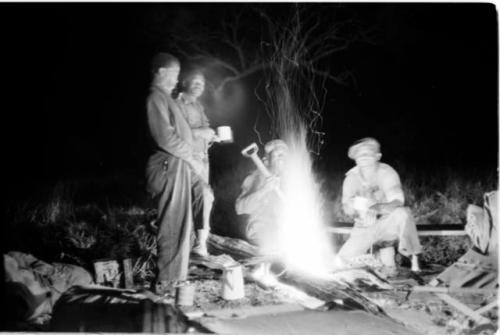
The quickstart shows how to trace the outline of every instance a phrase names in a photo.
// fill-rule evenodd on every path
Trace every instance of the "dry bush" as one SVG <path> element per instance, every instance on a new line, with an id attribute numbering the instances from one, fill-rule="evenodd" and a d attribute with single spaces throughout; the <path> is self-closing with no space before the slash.
<path id="1" fill-rule="evenodd" d="M 151 220 L 156 217 L 156 209 L 147 209 L 147 201 L 140 189 L 133 190 L 141 195 L 127 197 L 119 187 L 122 183 L 137 184 L 134 180 L 113 180 L 91 179 L 89 180 L 58 182 L 48 191 L 41 193 L 41 199 L 32 199 L 9 209 L 8 214 L 7 229 L 9 233 L 6 247 L 10 250 L 19 250 L 31 253 L 47 261 L 61 261 L 78 264 L 92 270 L 92 263 L 98 259 L 117 259 L 130 258 L 134 259 L 136 280 L 141 281 L 151 276 L 153 252 L 155 247 L 155 236 L 146 228 Z M 105 191 L 113 189 L 121 194 L 112 201 L 108 200 L 114 193 Z M 135 202 L 145 207 L 130 205 Z"/>
<path id="2" fill-rule="evenodd" d="M 149 229 L 149 223 L 156 218 L 155 202 L 148 199 L 142 184 L 130 179 L 116 179 L 111 181 L 100 180 L 60 182 L 47 192 L 40 193 L 45 197 L 21 203 L 8 209 L 6 228 L 8 235 L 5 241 L 7 250 L 19 250 L 29 252 L 47 261 L 63 261 L 79 264 L 92 270 L 92 262 L 98 259 L 109 258 L 116 259 L 133 258 L 135 280 L 143 284 L 154 276 L 156 243 L 154 234 Z M 497 187 L 496 175 L 468 179 L 457 174 L 447 174 L 441 181 L 437 176 L 426 178 L 405 172 L 402 177 L 408 205 L 412 208 L 418 224 L 463 223 L 467 203 L 482 205 L 483 194 Z M 234 213 L 234 202 L 240 190 L 241 183 L 252 167 L 247 164 L 242 164 L 218 176 L 213 183 L 216 198 L 212 218 L 212 230 L 221 235 L 242 236 L 244 219 Z M 422 237 L 424 249 L 423 258 L 425 262 L 447 265 L 459 258 L 469 247 L 470 243 L 467 237 Z M 341 209 L 340 192 L 344 174 L 340 173 L 320 179 L 325 201 L 324 205 L 326 222 L 347 220 Z M 120 188 L 123 183 L 136 186 L 125 192 Z M 92 195 L 84 191 L 89 188 L 93 189 Z M 99 183 L 99 189 L 94 188 Z"/>

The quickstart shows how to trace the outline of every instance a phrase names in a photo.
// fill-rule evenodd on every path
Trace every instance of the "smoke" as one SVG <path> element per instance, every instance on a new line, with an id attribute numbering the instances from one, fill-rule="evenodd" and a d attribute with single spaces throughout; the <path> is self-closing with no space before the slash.
<path id="1" fill-rule="evenodd" d="M 221 62 L 216 62 L 208 58 L 207 60 L 197 63 L 197 67 L 202 71 L 206 79 L 205 93 L 202 97 L 203 104 L 207 109 L 211 121 L 215 124 L 230 124 L 234 123 L 245 114 L 249 98 L 248 89 L 245 82 L 241 80 L 235 80 L 226 85 L 221 84 L 228 78 L 232 78 L 233 74 L 219 64 Z"/>

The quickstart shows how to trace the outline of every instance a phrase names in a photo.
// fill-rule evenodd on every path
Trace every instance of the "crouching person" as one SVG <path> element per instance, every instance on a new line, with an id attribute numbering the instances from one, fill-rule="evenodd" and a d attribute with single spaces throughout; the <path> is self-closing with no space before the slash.
<path id="1" fill-rule="evenodd" d="M 281 200 L 277 192 L 280 187 L 280 177 L 283 171 L 284 165 L 284 161 L 288 151 L 288 147 L 284 141 L 280 140 L 275 140 L 268 142 L 265 146 L 265 151 L 264 164 L 273 176 L 267 178 L 257 169 L 247 176 L 242 185 L 241 191 L 236 201 L 236 213 L 240 215 L 244 214 L 248 215 L 248 219 L 245 231 L 246 239 L 251 243 L 259 247 L 261 253 L 265 256 L 271 256 L 274 252 L 273 247 L 275 244 L 278 228 L 277 223 Z M 253 278 L 260 280 L 270 279 L 270 263 L 266 262 L 255 268 L 253 272 Z"/>
<path id="2" fill-rule="evenodd" d="M 411 258 L 411 271 L 419 271 L 418 255 L 422 249 L 418 236 L 414 219 L 409 208 L 404 206 L 405 199 L 398 173 L 390 166 L 381 162 L 380 144 L 374 138 L 365 138 L 353 144 L 348 151 L 348 157 L 356 161 L 356 166 L 348 171 L 343 183 L 342 200 L 343 209 L 346 214 L 354 218 L 355 223 L 349 238 L 339 251 L 336 258 L 337 265 L 344 265 L 356 257 L 366 254 L 376 243 L 387 241 L 399 241 L 398 251 L 403 255 Z M 392 246 L 381 250 L 381 262 L 393 272 L 397 269 L 394 259 L 395 250 Z"/>

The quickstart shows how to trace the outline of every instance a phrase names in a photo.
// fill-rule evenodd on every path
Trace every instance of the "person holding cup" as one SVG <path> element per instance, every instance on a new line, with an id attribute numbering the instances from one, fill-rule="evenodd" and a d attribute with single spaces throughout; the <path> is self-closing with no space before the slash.
<path id="1" fill-rule="evenodd" d="M 375 138 L 363 138 L 352 145 L 348 151 L 348 157 L 355 161 L 356 165 L 347 172 L 343 183 L 342 198 L 343 209 L 346 214 L 354 218 L 355 223 L 349 238 L 338 252 L 336 261 L 345 264 L 355 257 L 363 255 L 377 242 L 399 240 L 398 250 L 403 256 L 411 257 L 412 271 L 419 271 L 418 255 L 422 249 L 418 236 L 415 221 L 409 208 L 404 206 L 405 198 L 398 173 L 389 165 L 381 162 L 380 144 Z M 382 252 L 380 254 L 384 265 L 395 268 L 394 255 L 394 247 L 382 251 L 391 253 L 393 257 L 382 257 Z"/>
<path id="2" fill-rule="evenodd" d="M 195 153 L 195 159 L 199 161 L 203 167 L 201 176 L 203 181 L 203 189 L 201 201 L 203 202 L 203 210 L 202 217 L 195 219 L 195 243 L 191 251 L 193 255 L 204 257 L 208 255 L 207 245 L 207 241 L 210 229 L 209 221 L 214 199 L 213 191 L 209 184 L 209 159 L 208 150 L 214 142 L 219 142 L 220 140 L 215 131 L 210 127 L 210 123 L 204 111 L 204 108 L 199 99 L 204 93 L 206 80 L 204 74 L 198 70 L 192 70 L 181 74 L 181 79 L 180 92 L 176 100 L 184 115 L 191 129 L 193 137 L 193 146 Z"/>

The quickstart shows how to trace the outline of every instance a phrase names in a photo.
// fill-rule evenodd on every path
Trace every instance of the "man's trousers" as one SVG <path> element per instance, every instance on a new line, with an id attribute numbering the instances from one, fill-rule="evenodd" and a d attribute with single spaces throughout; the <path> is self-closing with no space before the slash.
<path id="1" fill-rule="evenodd" d="M 418 236 L 415 222 L 410 210 L 406 207 L 401 207 L 396 209 L 391 213 L 384 217 L 377 220 L 373 225 L 366 227 L 355 226 L 352 230 L 349 238 L 338 252 L 338 256 L 347 261 L 351 258 L 365 254 L 376 242 L 399 240 L 399 245 L 398 250 L 403 256 L 408 256 L 421 253 L 422 248 Z"/>
<path id="2" fill-rule="evenodd" d="M 210 212 L 213 201 L 213 197 L 210 187 L 196 175 L 185 161 L 163 152 L 157 152 L 149 159 L 146 170 L 148 189 L 158 201 L 158 215 L 157 219 L 158 231 L 157 243 L 158 249 L 158 272 L 157 281 L 181 281 L 187 279 L 187 274 L 193 229 L 209 229 L 204 224 L 209 220 L 203 220 L 203 215 Z"/>

